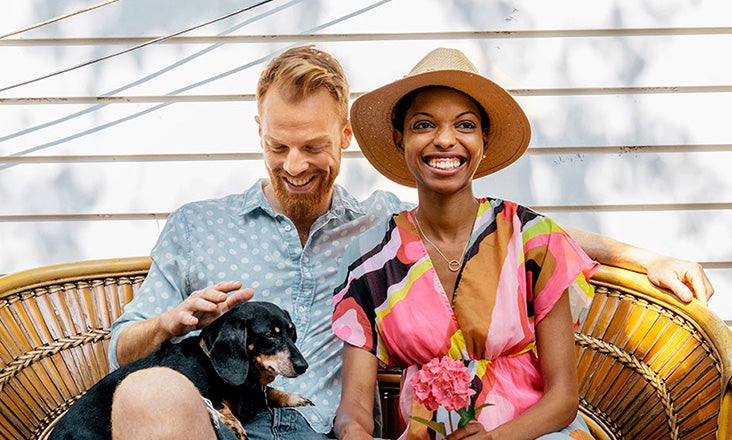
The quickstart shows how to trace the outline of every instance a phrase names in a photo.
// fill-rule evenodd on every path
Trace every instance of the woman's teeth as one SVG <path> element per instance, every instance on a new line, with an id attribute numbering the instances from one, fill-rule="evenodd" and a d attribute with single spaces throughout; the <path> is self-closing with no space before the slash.
<path id="1" fill-rule="evenodd" d="M 427 164 L 431 167 L 443 170 L 448 170 L 456 168 L 460 166 L 461 162 L 460 158 L 432 158 L 427 161 Z"/>

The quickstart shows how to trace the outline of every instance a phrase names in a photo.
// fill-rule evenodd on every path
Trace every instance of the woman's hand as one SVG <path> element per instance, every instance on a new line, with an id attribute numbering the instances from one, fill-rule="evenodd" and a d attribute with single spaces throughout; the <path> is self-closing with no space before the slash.
<path id="1" fill-rule="evenodd" d="M 341 398 L 334 423 L 334 430 L 339 440 L 352 440 L 373 439 L 374 421 L 373 413 L 378 364 L 376 357 L 366 350 L 344 343 L 342 375 L 343 377 Z"/>
<path id="2" fill-rule="evenodd" d="M 351 429 L 347 428 L 342 431 L 338 438 L 340 440 L 373 440 L 374 438 L 372 435 L 367 433 L 362 427 L 358 426 L 352 426 Z"/>
<path id="3" fill-rule="evenodd" d="M 494 436 L 489 432 L 486 431 L 482 424 L 476 422 L 474 423 L 470 423 L 465 426 L 454 431 L 446 437 L 446 440 L 458 440 L 462 439 L 481 440 L 493 440 Z"/>

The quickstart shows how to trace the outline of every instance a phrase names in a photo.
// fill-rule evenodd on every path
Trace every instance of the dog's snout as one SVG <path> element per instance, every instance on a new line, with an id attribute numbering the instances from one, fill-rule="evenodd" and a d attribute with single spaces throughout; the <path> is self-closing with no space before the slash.
<path id="1" fill-rule="evenodd" d="M 304 357 L 300 356 L 299 357 L 295 357 L 293 360 L 293 368 L 296 374 L 299 375 L 303 374 L 307 369 L 308 368 L 308 364 Z"/>

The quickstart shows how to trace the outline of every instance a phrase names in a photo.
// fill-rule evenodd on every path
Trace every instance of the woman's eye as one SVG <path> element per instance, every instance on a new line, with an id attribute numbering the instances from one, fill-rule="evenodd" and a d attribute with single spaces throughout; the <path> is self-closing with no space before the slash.
<path id="1" fill-rule="evenodd" d="M 417 121 L 419 122 L 415 122 L 412 126 L 413 129 L 418 130 L 422 130 L 431 128 L 433 126 L 430 122 L 426 121 Z"/>
<path id="2" fill-rule="evenodd" d="M 458 129 L 467 130 L 471 130 L 476 128 L 476 124 L 474 122 L 470 121 L 461 121 L 457 126 Z"/>

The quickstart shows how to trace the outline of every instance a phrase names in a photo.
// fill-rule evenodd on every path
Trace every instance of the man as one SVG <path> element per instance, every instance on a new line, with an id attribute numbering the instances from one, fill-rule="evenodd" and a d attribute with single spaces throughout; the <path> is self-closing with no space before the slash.
<path id="1" fill-rule="evenodd" d="M 392 194 L 378 191 L 360 203 L 334 182 L 340 170 L 341 152 L 350 145 L 352 134 L 348 117 L 349 89 L 343 70 L 333 57 L 310 46 L 288 50 L 272 61 L 260 77 L 257 93 L 259 135 L 269 176 L 242 194 L 187 204 L 172 213 L 152 253 L 153 263 L 144 285 L 113 326 L 109 357 L 113 367 L 147 355 L 164 340 L 179 338 L 206 325 L 235 304 L 250 299 L 256 290 L 257 299 L 274 302 L 290 312 L 299 334 L 298 345 L 311 367 L 303 376 L 295 379 L 281 378 L 274 384 L 277 388 L 307 396 L 315 406 L 263 412 L 245 427 L 250 438 L 303 439 L 323 439 L 330 431 L 340 396 L 340 343 L 331 333 L 332 294 L 342 253 L 353 238 L 383 218 L 406 207 Z M 115 438 L 217 438 L 204 403 L 188 380 L 170 370 L 156 369 L 132 374 L 117 390 L 113 407 L 113 431 Z M 604 262 L 649 271 L 654 282 L 676 289 L 682 298 L 689 298 L 686 282 L 703 301 L 714 291 L 698 264 L 663 257 L 604 238 L 580 231 L 571 232 L 590 255 Z M 232 435 L 223 428 L 217 435 Z"/>

